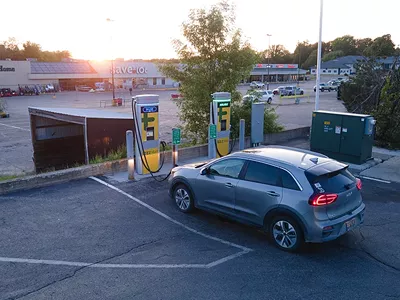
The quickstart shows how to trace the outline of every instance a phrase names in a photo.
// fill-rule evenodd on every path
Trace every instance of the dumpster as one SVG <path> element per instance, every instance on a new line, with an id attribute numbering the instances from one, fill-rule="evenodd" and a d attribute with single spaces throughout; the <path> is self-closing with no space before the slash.
<path id="1" fill-rule="evenodd" d="M 311 150 L 324 154 L 332 158 L 342 161 L 357 164 L 361 164 L 372 158 L 372 153 L 374 129 L 376 122 L 373 117 L 369 115 L 323 111 L 314 111 L 312 114 L 312 120 L 310 146 Z"/>

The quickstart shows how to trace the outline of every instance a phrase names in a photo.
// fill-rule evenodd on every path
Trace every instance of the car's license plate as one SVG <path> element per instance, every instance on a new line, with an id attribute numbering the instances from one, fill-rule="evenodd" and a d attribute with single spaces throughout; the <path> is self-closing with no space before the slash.
<path id="1" fill-rule="evenodd" d="M 355 226 L 356 222 L 356 218 L 354 218 L 350 220 L 345 222 L 346 226 L 346 230 L 350 230 L 351 228 Z"/>

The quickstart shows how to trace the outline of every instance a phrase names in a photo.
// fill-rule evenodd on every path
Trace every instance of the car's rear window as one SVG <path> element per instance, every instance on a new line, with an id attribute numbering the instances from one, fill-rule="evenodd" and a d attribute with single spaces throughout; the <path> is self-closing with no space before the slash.
<path id="1" fill-rule="evenodd" d="M 317 193 L 318 192 L 335 193 L 339 193 L 344 191 L 352 187 L 356 184 L 356 180 L 354 176 L 346 169 L 341 169 L 341 170 L 324 174 L 323 175 L 315 176 L 311 174 L 306 174 L 309 181 L 311 185 Z"/>

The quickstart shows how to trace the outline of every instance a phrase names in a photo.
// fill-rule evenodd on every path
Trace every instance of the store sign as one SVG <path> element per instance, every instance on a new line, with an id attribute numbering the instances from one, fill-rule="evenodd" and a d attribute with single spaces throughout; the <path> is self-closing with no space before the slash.
<path id="1" fill-rule="evenodd" d="M 124 66 L 120 67 L 115 67 L 114 70 L 114 74 L 147 74 L 147 68 L 143 67 L 127 66 Z"/>
<path id="2" fill-rule="evenodd" d="M 1 64 L 0 67 L 0 72 L 15 72 L 15 68 L 13 67 L 3 67 Z"/>

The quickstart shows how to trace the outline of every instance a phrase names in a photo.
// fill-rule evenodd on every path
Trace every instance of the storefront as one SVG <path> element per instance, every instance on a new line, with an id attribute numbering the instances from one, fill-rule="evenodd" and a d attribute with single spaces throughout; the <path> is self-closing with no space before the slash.
<path id="1" fill-rule="evenodd" d="M 300 80 L 304 80 L 307 72 L 306 70 L 299 69 L 297 64 L 257 64 L 254 68 L 250 74 L 250 79 L 249 77 L 248 82 L 254 81 L 267 82 L 288 82 Z"/>
<path id="2" fill-rule="evenodd" d="M 83 87 L 86 89 L 102 87 L 109 90 L 112 80 L 112 69 L 114 72 L 114 82 L 116 87 L 126 89 L 172 87 L 178 87 L 179 83 L 172 79 L 164 76 L 158 69 L 157 64 L 151 62 L 115 60 L 114 62 L 108 61 L 81 61 L 59 62 L 14 61 L 13 61 L 0 61 L 0 88 L 9 88 L 17 91 L 20 87 L 33 88 L 39 88 L 42 90 L 43 86 L 49 85 L 54 86 L 56 90 L 74 90 Z M 307 71 L 299 69 L 297 64 L 259 64 L 254 67 L 247 81 L 277 82 L 294 81 L 299 77 L 304 77 Z"/>

